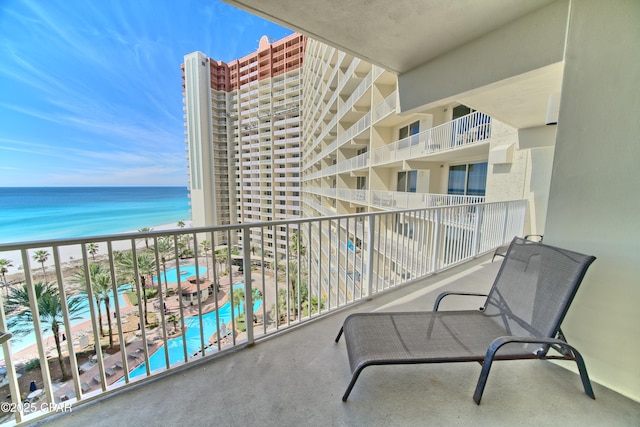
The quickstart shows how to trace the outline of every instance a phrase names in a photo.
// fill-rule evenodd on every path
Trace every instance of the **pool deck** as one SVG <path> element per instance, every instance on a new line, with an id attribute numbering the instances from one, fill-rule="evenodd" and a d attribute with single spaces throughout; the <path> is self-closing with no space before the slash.
<path id="1" fill-rule="evenodd" d="M 112 354 L 103 353 L 106 376 L 106 383 L 102 385 L 98 364 L 94 362 L 85 363 L 81 365 L 80 383 L 83 395 L 90 395 L 98 391 L 103 390 L 124 378 L 122 355 L 121 350 Z M 231 284 L 242 282 L 244 278 L 243 274 L 234 271 L 232 276 L 227 276 L 220 278 L 220 289 L 217 300 L 211 297 L 201 303 L 201 312 L 197 304 L 182 307 L 182 315 L 186 317 L 209 313 L 224 305 L 228 302 L 228 292 Z M 130 372 L 145 362 L 144 350 L 140 333 L 136 333 L 136 339 L 129 340 L 125 348 L 128 372 Z M 149 357 L 164 345 L 160 329 L 156 328 L 146 331 L 147 340 L 153 341 L 148 344 L 148 353 Z M 165 316 L 174 313 L 180 313 L 180 303 L 177 294 L 163 299 L 166 306 Z M 62 385 L 53 393 L 64 400 L 68 396 L 75 395 L 73 382 L 69 381 Z M 87 321 L 73 328 L 71 333 L 75 336 L 81 332 L 86 333 L 91 330 L 91 322 Z M 121 307 L 121 315 L 126 316 L 137 313 L 137 307 L 129 305 L 126 309 Z M 149 311 L 160 315 L 159 307 L 149 302 L 148 307 Z M 273 279 L 268 277 L 265 280 L 265 291 L 269 294 Z M 262 276 L 256 274 L 251 277 L 254 282 L 262 281 Z M 224 339 L 220 341 L 222 347 L 232 343 Z M 204 338 L 212 344 L 217 343 L 208 337 Z M 170 283 L 170 287 L 177 288 L 177 283 Z"/>

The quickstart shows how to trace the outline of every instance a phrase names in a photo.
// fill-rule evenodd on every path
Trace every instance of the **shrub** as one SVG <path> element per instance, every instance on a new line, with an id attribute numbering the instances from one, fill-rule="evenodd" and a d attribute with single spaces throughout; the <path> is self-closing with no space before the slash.
<path id="1" fill-rule="evenodd" d="M 25 364 L 25 371 L 29 371 L 35 368 L 41 367 L 40 366 L 40 359 L 36 359 L 38 358 L 31 360 Z"/>

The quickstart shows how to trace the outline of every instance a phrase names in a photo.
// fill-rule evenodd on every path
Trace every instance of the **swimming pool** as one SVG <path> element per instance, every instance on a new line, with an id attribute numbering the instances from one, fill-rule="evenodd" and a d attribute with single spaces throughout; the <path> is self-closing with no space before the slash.
<path id="1" fill-rule="evenodd" d="M 170 365 L 179 362 L 184 362 L 184 355 L 183 344 L 186 338 L 187 354 L 188 357 L 201 350 L 200 327 L 199 316 L 184 317 L 186 332 L 181 336 L 167 340 L 167 347 L 169 354 Z M 205 345 L 208 345 L 208 340 L 218 329 L 216 322 L 216 311 L 202 315 L 203 333 Z M 149 359 L 149 366 L 151 371 L 162 368 L 166 368 L 165 359 L 165 350 L 161 346 Z M 227 301 L 223 306 L 219 307 L 218 314 L 221 324 L 230 325 L 231 321 L 231 302 Z M 146 373 L 146 364 L 144 363 L 130 372 L 130 378 Z M 262 300 L 255 300 L 253 310 L 254 313 L 261 307 Z M 242 306 L 235 308 L 234 315 L 234 320 L 242 310 Z M 234 285 L 234 289 L 244 288 L 244 284 L 240 283 Z M 120 381 L 124 381 L 123 377 Z"/>
<path id="2" fill-rule="evenodd" d="M 195 265 L 190 265 L 188 266 L 180 266 L 180 276 L 182 282 L 188 277 L 196 275 L 196 269 Z M 178 279 L 178 271 L 175 267 L 166 271 L 166 280 L 169 283 L 177 283 Z M 204 276 L 207 272 L 207 268 L 200 265 L 198 267 L 198 272 L 200 277 Z M 165 277 L 164 273 L 161 273 L 160 277 L 163 284 L 165 281 L 164 277 Z M 158 284 L 158 276 L 154 276 L 154 282 Z"/>

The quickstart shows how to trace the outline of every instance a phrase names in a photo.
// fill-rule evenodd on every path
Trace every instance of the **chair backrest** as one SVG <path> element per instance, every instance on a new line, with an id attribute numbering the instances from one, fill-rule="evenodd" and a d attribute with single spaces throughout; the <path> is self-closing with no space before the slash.
<path id="1" fill-rule="evenodd" d="M 485 304 L 484 313 L 505 328 L 509 335 L 522 336 L 555 337 L 583 278 L 594 257 L 519 238 L 515 238 L 511 243 Z"/>

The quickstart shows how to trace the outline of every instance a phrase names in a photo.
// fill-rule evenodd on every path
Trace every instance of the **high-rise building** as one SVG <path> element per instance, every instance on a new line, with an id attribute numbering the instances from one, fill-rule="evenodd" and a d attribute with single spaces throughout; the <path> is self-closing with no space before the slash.
<path id="1" fill-rule="evenodd" d="M 398 87 L 396 75 L 325 44 L 308 39 L 302 78 L 303 93 L 302 112 L 302 190 L 305 216 L 319 216 L 471 203 L 528 199 L 531 211 L 541 213 L 533 216 L 527 232 L 537 233 L 543 230 L 552 155 L 552 144 L 519 145 L 518 130 L 454 99 L 425 109 L 399 114 Z M 538 167 L 536 178 L 531 180 L 531 165 Z M 549 127 L 549 134 L 554 134 L 554 127 Z"/>
<path id="2" fill-rule="evenodd" d="M 189 181 L 193 226 L 205 226 L 296 218 L 300 215 L 300 112 L 301 92 L 300 81 L 306 38 L 297 33 L 272 43 L 264 36 L 260 41 L 257 51 L 227 64 L 207 57 L 201 51 L 185 55 L 183 74 L 185 131 L 188 155 Z M 256 239 L 263 239 L 266 253 L 275 246 L 284 244 L 276 228 L 264 236 L 251 236 Z M 214 245 L 226 242 L 229 236 L 220 233 L 215 239 Z"/>
<path id="3" fill-rule="evenodd" d="M 257 52 L 229 64 L 213 61 L 198 52 L 185 56 L 185 105 L 193 221 L 195 226 L 360 213 L 522 199 L 527 199 L 529 219 L 524 232 L 538 234 L 543 233 L 553 144 L 519 144 L 518 130 L 466 105 L 464 100 L 453 100 L 400 115 L 397 75 L 323 43 L 295 34 L 272 44 L 263 37 Z M 284 248 L 292 231 L 276 228 L 263 237 L 265 255 L 269 257 Z M 409 236 L 417 225 L 399 216 L 388 226 Z M 355 224 L 341 233 L 357 248 L 360 242 Z M 262 236 L 252 236 L 253 245 L 262 247 Z M 547 137 L 552 138 L 554 131 L 550 126 Z M 218 242 L 225 242 L 228 236 L 219 236 Z"/>

